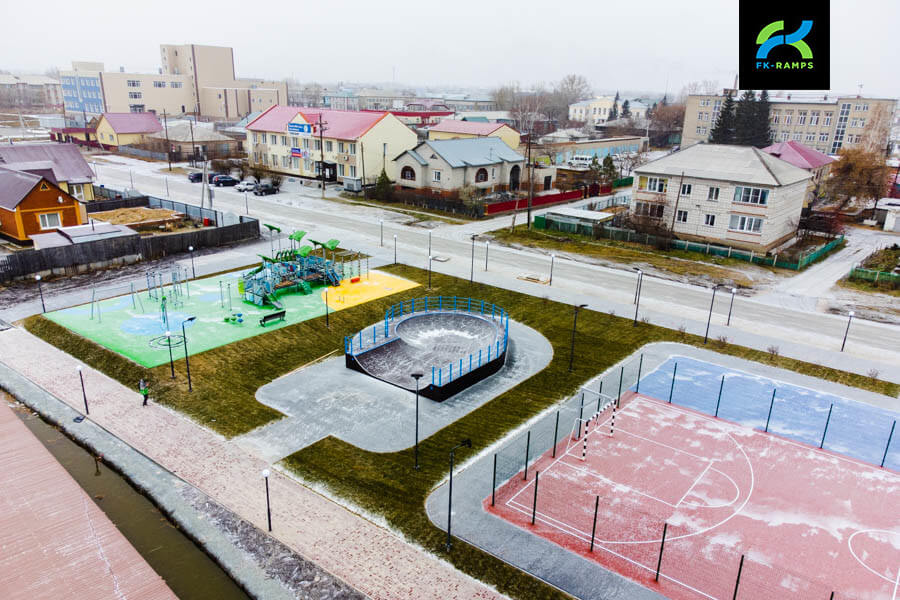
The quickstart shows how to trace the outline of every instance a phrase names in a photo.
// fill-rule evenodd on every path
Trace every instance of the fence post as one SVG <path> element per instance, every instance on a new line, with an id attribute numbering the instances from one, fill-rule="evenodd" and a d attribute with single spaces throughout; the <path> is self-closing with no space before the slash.
<path id="1" fill-rule="evenodd" d="M 880 466 L 883 468 L 885 463 L 888 452 L 896 426 L 896 420 L 894 420 L 888 439 Z"/>
<path id="2" fill-rule="evenodd" d="M 533 507 L 531 524 L 533 525 L 535 524 L 536 510 L 539 476 L 539 471 L 535 471 L 534 488 Z"/>
<path id="3" fill-rule="evenodd" d="M 639 365 L 637 377 L 636 388 L 636 393 L 639 393 L 639 386 L 641 377 L 642 365 L 643 357 L 643 353 L 641 353 L 639 360 Z"/>
<path id="4" fill-rule="evenodd" d="M 530 429 L 527 433 L 526 444 L 525 458 L 525 462 L 523 480 L 527 480 L 527 473 L 529 456 L 530 444 Z"/>
<path id="5" fill-rule="evenodd" d="M 598 514 L 599 502 L 599 494 L 595 499 L 595 508 L 593 522 L 591 537 L 590 548 L 590 552 L 593 552 L 595 536 L 597 518 Z"/>
<path id="6" fill-rule="evenodd" d="M 671 383 L 669 396 L 668 401 L 670 404 L 672 401 L 673 394 L 677 370 L 677 362 L 675 362 L 674 365 L 673 374 Z"/>
<path id="7" fill-rule="evenodd" d="M 820 444 L 820 449 L 823 448 L 825 439 L 833 408 L 833 402 L 830 406 L 825 426 Z"/>
<path id="8" fill-rule="evenodd" d="M 732 600 L 736 600 L 737 598 L 739 587 L 742 569 L 744 561 L 744 556 L 742 553 L 741 557 L 735 585 L 733 596 Z"/>
<path id="9" fill-rule="evenodd" d="M 583 412 L 585 393 L 582 391 L 581 395 L 579 413 L 579 418 L 577 431 L 577 435 L 575 439 L 581 438 L 581 424 L 583 420 Z"/>
<path id="10" fill-rule="evenodd" d="M 661 567 L 661 563 L 667 531 L 667 523 L 664 522 L 664 526 L 661 543 L 656 571 L 655 576 L 655 581 L 659 581 L 659 575 Z"/>
<path id="11" fill-rule="evenodd" d="M 616 404 L 617 408 L 620 404 L 621 393 L 624 374 L 624 364 L 620 369 L 620 375 Z"/>
<path id="12" fill-rule="evenodd" d="M 777 388 L 774 388 L 773 391 L 769 409 L 765 428 L 765 432 L 768 432 L 770 421 L 771 415 L 773 410 L 774 402 L 777 390 Z"/>
<path id="13" fill-rule="evenodd" d="M 720 386 L 716 403 L 715 414 L 716 419 L 718 416 L 719 408 L 725 379 L 725 375 L 723 375 L 720 384 Z"/>
<path id="14" fill-rule="evenodd" d="M 495 452 L 493 459 L 493 470 L 492 485 L 491 506 L 495 505 L 496 476 L 497 466 L 497 455 Z"/>
<path id="15" fill-rule="evenodd" d="M 556 453 L 557 440 L 558 432 L 558 428 L 560 412 L 557 411 L 556 415 L 554 431 L 553 439 L 552 454 L 555 459 Z M 882 467 L 884 462 L 882 461 Z"/>
<path id="16" fill-rule="evenodd" d="M 602 379 L 601 379 L 599 387 L 597 408 L 596 412 L 600 412 L 601 408 L 602 396 L 603 383 Z"/>

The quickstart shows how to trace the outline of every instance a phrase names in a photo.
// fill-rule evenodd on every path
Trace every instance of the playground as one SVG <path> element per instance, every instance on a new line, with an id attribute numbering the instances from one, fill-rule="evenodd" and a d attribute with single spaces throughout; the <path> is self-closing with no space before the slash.
<path id="1" fill-rule="evenodd" d="M 311 247 L 280 251 L 275 258 L 262 257 L 260 267 L 244 272 L 234 272 L 201 279 L 190 280 L 186 269 L 148 273 L 142 290 L 135 285 L 111 290 L 98 290 L 90 303 L 46 313 L 47 318 L 145 367 L 153 367 L 194 354 L 324 315 L 416 287 L 417 283 L 363 267 L 361 260 L 341 260 L 333 255 L 327 259 L 327 250 L 334 252 L 337 242 L 333 240 L 322 245 L 321 255 L 314 254 Z"/>
<path id="2" fill-rule="evenodd" d="M 459 475 L 460 498 L 454 498 L 454 533 L 581 598 L 644 597 L 641 590 L 624 591 L 622 577 L 673 599 L 734 598 L 847 598 L 896 600 L 900 591 L 900 522 L 893 507 L 900 484 L 900 443 L 893 434 L 899 414 L 886 408 L 894 399 L 702 350 L 674 352 L 675 344 L 655 344 L 592 380 L 576 394 Z M 428 501 L 430 518 L 439 525 L 446 518 L 444 485 Z"/>

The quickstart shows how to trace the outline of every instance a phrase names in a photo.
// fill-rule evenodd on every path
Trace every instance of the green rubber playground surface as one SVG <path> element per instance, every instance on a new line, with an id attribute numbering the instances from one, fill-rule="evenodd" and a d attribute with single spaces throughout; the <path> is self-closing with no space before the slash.
<path id="1" fill-rule="evenodd" d="M 191 316 L 197 317 L 194 321 L 185 323 L 188 354 L 193 355 L 204 351 L 320 316 L 325 315 L 324 286 L 314 283 L 312 294 L 290 293 L 279 294 L 278 299 L 286 312 L 285 320 L 269 322 L 264 328 L 259 322 L 263 316 L 279 310 L 271 306 L 261 307 L 242 300 L 237 292 L 241 271 L 183 283 L 181 296 L 174 296 L 170 286 L 166 285 L 168 327 L 163 323 L 159 300 L 153 298 L 145 291 L 130 294 L 47 313 L 45 317 L 145 367 L 154 367 L 169 362 L 169 348 L 165 335 L 167 327 L 171 333 L 171 348 L 175 360 L 184 357 L 184 341 L 182 337 L 182 323 Z M 398 284 L 382 284 L 368 292 L 372 298 L 389 295 L 404 287 L 405 280 L 392 277 Z M 341 308 L 330 301 L 332 311 Z"/>

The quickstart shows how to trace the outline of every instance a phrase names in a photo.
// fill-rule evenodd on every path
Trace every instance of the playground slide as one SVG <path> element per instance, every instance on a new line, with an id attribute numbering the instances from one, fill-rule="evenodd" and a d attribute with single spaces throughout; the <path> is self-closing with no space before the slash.
<path id="1" fill-rule="evenodd" d="M 277 298 L 274 294 L 268 293 L 265 297 L 268 302 L 272 304 L 276 308 L 280 310 L 283 309 L 283 305 Z"/>

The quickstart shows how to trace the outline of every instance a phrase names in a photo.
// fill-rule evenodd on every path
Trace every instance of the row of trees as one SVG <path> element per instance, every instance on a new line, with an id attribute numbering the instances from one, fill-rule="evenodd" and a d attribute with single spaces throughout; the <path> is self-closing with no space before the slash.
<path id="1" fill-rule="evenodd" d="M 528 89 L 522 89 L 517 82 L 505 84 L 491 91 L 498 110 L 508 110 L 517 121 L 521 115 L 526 122 L 519 122 L 519 127 L 524 131 L 531 131 L 528 125 L 534 126 L 535 115 L 545 115 L 549 120 L 564 124 L 568 119 L 568 105 L 593 96 L 593 90 L 584 75 L 570 74 L 550 86 L 542 83 L 535 85 Z"/>
<path id="2" fill-rule="evenodd" d="M 727 94 L 710 135 L 710 143 L 721 144 L 753 146 L 760 148 L 767 146 L 771 143 L 771 136 L 769 122 L 770 103 L 767 90 L 763 90 L 758 98 L 753 90 L 746 90 L 736 103 L 731 94 Z"/>

